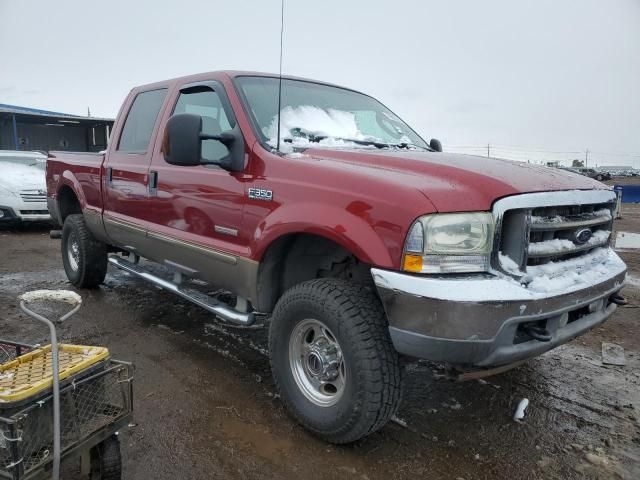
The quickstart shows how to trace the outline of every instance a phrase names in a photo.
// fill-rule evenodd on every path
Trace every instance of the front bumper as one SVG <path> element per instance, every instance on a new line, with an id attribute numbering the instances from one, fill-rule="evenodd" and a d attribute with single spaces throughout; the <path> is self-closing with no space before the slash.
<path id="1" fill-rule="evenodd" d="M 605 321 L 617 308 L 609 299 L 622 288 L 626 273 L 625 263 L 611 250 L 606 271 L 594 283 L 581 287 L 576 285 L 561 292 L 545 293 L 533 292 L 511 279 L 489 274 L 463 276 L 419 276 L 373 268 L 371 271 L 388 318 L 391 338 L 397 351 L 410 356 L 461 365 L 480 367 L 490 367 L 506 365 L 533 357 L 571 340 Z M 523 333 L 523 324 L 538 322 L 552 335 L 548 343 L 533 339 Z"/>
<path id="2" fill-rule="evenodd" d="M 18 208 L 0 205 L 0 223 L 34 222 L 42 222 L 51 221 L 52 218 L 44 204 L 36 204 L 34 205 L 30 205 L 18 206 Z"/>

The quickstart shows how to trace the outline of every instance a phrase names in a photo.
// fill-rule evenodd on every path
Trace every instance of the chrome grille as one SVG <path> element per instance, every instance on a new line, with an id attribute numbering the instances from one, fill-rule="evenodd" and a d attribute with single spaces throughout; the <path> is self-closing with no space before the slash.
<path id="1" fill-rule="evenodd" d="M 29 203 L 46 202 L 46 192 L 39 190 L 24 190 L 20 192 L 20 196 L 24 202 Z"/>
<path id="2" fill-rule="evenodd" d="M 527 265 L 538 265 L 552 261 L 565 259 L 584 254 L 595 248 L 608 245 L 611 234 L 613 205 L 608 204 L 596 204 L 592 205 L 580 205 L 557 207 L 548 207 L 533 209 L 530 214 L 529 236 L 527 250 Z"/>
<path id="3" fill-rule="evenodd" d="M 507 197 L 496 202 L 494 207 L 497 223 L 497 231 L 493 262 L 494 267 L 513 276 L 520 276 L 527 271 L 527 267 L 566 260 L 586 254 L 596 248 L 608 246 L 610 241 L 615 203 L 615 193 L 605 190 L 589 191 L 544 192 Z M 500 255 L 507 256 L 514 262 L 500 261 Z M 516 265 L 507 267 L 511 262 Z"/>

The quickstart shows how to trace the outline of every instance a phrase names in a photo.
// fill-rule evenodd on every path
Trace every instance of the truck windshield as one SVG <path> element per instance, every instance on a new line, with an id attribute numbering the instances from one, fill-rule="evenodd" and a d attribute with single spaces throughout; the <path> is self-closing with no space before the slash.
<path id="1" fill-rule="evenodd" d="M 348 148 L 412 148 L 429 149 L 426 143 L 405 123 L 401 119 L 372 97 L 350 90 L 306 81 L 283 79 L 282 86 L 280 139 L 282 144 L 303 147 L 316 143 L 326 146 Z M 278 78 L 245 76 L 235 79 L 245 99 L 254 122 L 263 141 L 275 148 L 277 140 Z"/>

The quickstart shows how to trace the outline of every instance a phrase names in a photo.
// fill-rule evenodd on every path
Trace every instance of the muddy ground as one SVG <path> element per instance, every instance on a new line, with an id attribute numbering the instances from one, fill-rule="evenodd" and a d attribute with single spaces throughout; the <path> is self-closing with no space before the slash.
<path id="1" fill-rule="evenodd" d="M 480 381 L 454 383 L 442 378 L 443 366 L 424 362 L 409 365 L 403 403 L 398 416 L 400 420 L 355 445 L 336 447 L 315 439 L 288 417 L 275 393 L 266 356 L 266 328 L 240 329 L 222 325 L 201 309 L 116 270 L 110 270 L 104 286 L 94 291 L 80 291 L 85 302 L 79 314 L 59 329 L 63 341 L 108 346 L 114 357 L 135 362 L 135 425 L 121 433 L 125 479 L 396 479 L 415 478 L 448 479 L 615 478 L 640 479 L 640 253 L 622 253 L 633 277 L 624 291 L 630 302 L 601 327 L 577 340 L 509 372 Z M 46 342 L 46 332 L 18 311 L 17 295 L 27 290 L 43 288 L 70 288 L 61 266 L 59 241 L 48 239 L 48 227 L 0 230 L 0 336 L 28 342 Z M 606 366 L 601 363 L 601 344 L 605 340 L 625 347 L 627 366 Z M 640 205 L 625 205 L 624 217 L 617 225 L 622 230 L 640 232 Z M 531 400 L 524 423 L 515 423 L 511 416 L 522 397 Z"/>

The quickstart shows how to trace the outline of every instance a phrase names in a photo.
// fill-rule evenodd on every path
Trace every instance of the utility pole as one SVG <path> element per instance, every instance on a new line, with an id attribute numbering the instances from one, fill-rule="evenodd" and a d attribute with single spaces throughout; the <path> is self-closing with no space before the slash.
<path id="1" fill-rule="evenodd" d="M 585 168 L 588 167 L 588 159 L 589 149 L 587 148 L 585 152 Z"/>
<path id="2" fill-rule="evenodd" d="M 490 145 L 488 142 L 487 147 L 487 157 L 490 157 Z"/>

